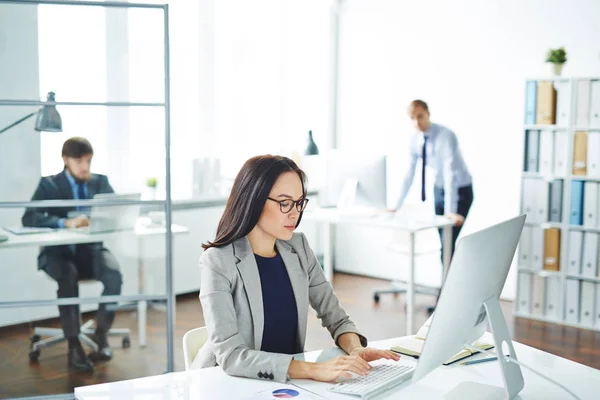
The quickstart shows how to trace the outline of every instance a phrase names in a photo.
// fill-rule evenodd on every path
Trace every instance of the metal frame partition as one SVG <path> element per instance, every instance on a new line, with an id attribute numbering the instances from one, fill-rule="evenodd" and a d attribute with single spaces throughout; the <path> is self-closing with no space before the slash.
<path id="1" fill-rule="evenodd" d="M 164 22 L 164 103 L 124 102 L 44 102 L 37 100 L 26 100 L 0 99 L 0 106 L 33 106 L 56 105 L 84 106 L 127 107 L 164 107 L 165 135 L 165 175 L 166 195 L 165 200 L 151 201 L 77 200 L 62 200 L 15 202 L 0 202 L 0 208 L 20 208 L 27 207 L 34 208 L 101 205 L 106 206 L 143 204 L 148 205 L 160 205 L 165 207 L 166 221 L 166 294 L 156 295 L 111 296 L 44 300 L 0 301 L 0 309 L 5 308 L 36 307 L 54 305 L 71 305 L 89 303 L 102 303 L 122 301 L 127 302 L 134 301 L 155 300 L 166 301 L 167 359 L 167 372 L 174 372 L 174 347 L 175 298 L 173 291 L 172 254 L 172 215 L 170 153 L 170 70 L 169 47 L 169 12 L 167 4 L 149 4 L 108 1 L 38 0 L 0 0 L 0 4 L 81 6 L 115 8 L 134 8 L 159 9 L 163 11 Z M 27 399 L 58 399 L 73 398 L 73 394 L 60 394 L 56 395 L 30 397 Z"/>

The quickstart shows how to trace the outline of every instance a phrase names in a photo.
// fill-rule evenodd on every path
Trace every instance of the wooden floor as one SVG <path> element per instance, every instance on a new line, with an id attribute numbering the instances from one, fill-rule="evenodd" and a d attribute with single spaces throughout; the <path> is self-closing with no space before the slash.
<path id="1" fill-rule="evenodd" d="M 122 312 L 117 315 L 115 327 L 129 327 L 132 331 L 132 347 L 121 350 L 119 339 L 113 339 L 114 359 L 96 366 L 96 371 L 92 374 L 70 373 L 67 368 L 66 355 L 66 344 L 43 350 L 39 362 L 31 363 L 28 358 L 28 340 L 31 330 L 31 326 L 23 325 L 0 329 L 0 398 L 30 396 L 73 392 L 74 387 L 160 374 L 166 371 L 166 345 L 165 314 L 152 308 L 148 314 L 148 346 L 144 348 L 137 347 L 136 314 L 131 312 Z M 334 288 L 342 304 L 363 333 L 371 340 L 375 340 L 404 335 L 405 323 L 404 300 L 402 296 L 395 298 L 390 295 L 383 295 L 379 306 L 375 306 L 372 299 L 372 290 L 387 286 L 385 281 L 336 273 L 334 280 Z M 510 330 L 514 340 L 595 368 L 600 369 L 600 333 L 512 317 L 512 303 L 505 302 L 502 306 Z M 187 330 L 204 325 L 202 311 L 197 295 L 178 296 L 176 319 L 175 344 L 175 364 L 177 372 L 183 369 L 181 338 Z M 309 315 L 306 350 L 312 350 L 333 346 L 332 340 L 316 318 L 314 312 Z M 432 298 L 427 296 L 417 296 L 418 312 L 416 316 L 416 326 L 423 324 L 427 318 L 425 308 L 432 303 Z M 40 326 L 58 326 L 58 320 L 36 323 Z"/>

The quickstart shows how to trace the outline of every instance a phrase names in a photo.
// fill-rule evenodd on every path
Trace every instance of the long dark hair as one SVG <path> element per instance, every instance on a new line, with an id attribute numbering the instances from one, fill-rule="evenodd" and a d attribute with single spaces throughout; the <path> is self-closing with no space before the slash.
<path id="1" fill-rule="evenodd" d="M 249 234 L 257 224 L 271 190 L 280 175 L 286 172 L 296 172 L 301 180 L 303 196 L 306 196 L 306 175 L 293 160 L 283 156 L 263 155 L 251 158 L 245 162 L 236 177 L 223 214 L 219 222 L 215 239 L 202 245 L 205 250 L 211 247 L 223 247 Z M 298 226 L 302 218 L 301 212 L 296 225 Z"/>

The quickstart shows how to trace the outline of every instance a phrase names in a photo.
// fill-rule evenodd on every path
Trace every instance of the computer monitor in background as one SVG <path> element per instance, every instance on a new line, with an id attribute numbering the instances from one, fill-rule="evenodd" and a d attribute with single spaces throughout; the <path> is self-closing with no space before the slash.
<path id="1" fill-rule="evenodd" d="M 496 353 L 500 355 L 508 353 L 511 358 L 517 360 L 508 329 L 500 307 L 499 298 L 505 283 L 525 221 L 525 215 L 521 215 L 472 234 L 462 237 L 458 242 L 423 348 L 413 375 L 413 383 L 417 382 L 464 348 L 466 343 L 471 343 L 480 337 L 486 329 L 486 319 L 490 325 L 494 337 Z M 511 399 L 519 393 L 525 385 L 519 365 L 507 362 L 503 357 L 498 357 L 505 384 L 504 388 L 472 382 L 461 383 L 445 396 L 449 399 L 460 398 Z M 467 392 L 470 396 L 464 397 Z"/>
<path id="2" fill-rule="evenodd" d="M 386 156 L 379 154 L 370 154 L 366 152 L 354 151 L 330 150 L 325 156 L 324 169 L 325 178 L 322 182 L 323 186 L 319 191 L 319 205 L 324 206 L 363 206 L 377 208 L 387 208 L 386 175 Z"/>

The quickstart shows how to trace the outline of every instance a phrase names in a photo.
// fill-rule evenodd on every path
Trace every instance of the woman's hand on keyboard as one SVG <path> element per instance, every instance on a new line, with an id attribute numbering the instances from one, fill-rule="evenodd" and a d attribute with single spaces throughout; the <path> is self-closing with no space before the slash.
<path id="1" fill-rule="evenodd" d="M 350 372 L 362 375 L 368 375 L 368 370 L 372 367 L 362 358 L 355 355 L 349 355 L 345 356 L 340 356 L 327 361 L 311 364 L 311 372 L 310 376 L 313 380 L 325 382 L 331 382 L 341 377 L 350 377 Z"/>
<path id="2" fill-rule="evenodd" d="M 400 359 L 400 355 L 392 351 L 388 350 L 383 350 L 372 348 L 366 347 L 368 348 L 361 347 L 353 350 L 349 355 L 357 356 L 367 362 L 374 361 L 380 359 L 387 359 L 397 361 Z"/>

